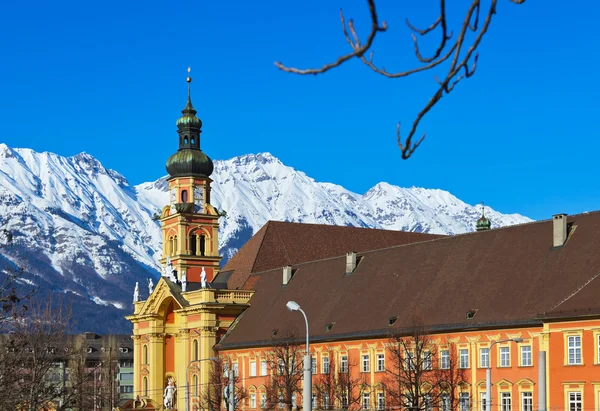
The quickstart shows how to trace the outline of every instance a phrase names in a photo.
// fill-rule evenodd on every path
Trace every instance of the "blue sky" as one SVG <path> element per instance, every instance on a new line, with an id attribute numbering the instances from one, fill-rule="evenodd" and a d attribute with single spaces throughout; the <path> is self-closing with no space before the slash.
<path id="1" fill-rule="evenodd" d="M 338 14 L 340 6 L 355 19 L 359 31 L 366 34 L 368 17 L 365 0 L 241 1 L 108 1 L 97 2 L 4 1 L 0 7 L 0 140 L 11 146 L 71 155 L 86 151 L 128 178 L 133 185 L 163 176 L 165 160 L 178 147 L 175 123 L 186 100 L 186 67 L 192 66 L 194 105 L 203 121 L 202 148 L 213 160 L 267 151 L 319 181 L 334 182 L 361 194 L 381 180 L 395 185 L 446 189 L 470 204 L 483 201 L 502 212 L 518 212 L 539 220 L 560 212 L 574 213 L 600 209 L 597 161 L 600 145 L 598 137 L 600 60 L 597 54 L 600 36 L 595 28 L 600 4 L 592 0 L 531 0 L 520 6 L 501 0 L 490 31 L 481 44 L 477 73 L 444 98 L 420 125 L 427 138 L 410 161 L 401 161 L 394 130 L 399 119 L 406 129 L 435 89 L 434 72 L 397 80 L 380 77 L 355 60 L 322 76 L 302 77 L 277 71 L 272 62 L 279 60 L 297 66 L 317 66 L 348 50 L 340 29 Z M 416 25 L 429 25 L 436 16 L 436 0 L 380 0 L 380 14 L 391 28 L 376 41 L 374 56 L 392 70 L 416 66 L 405 18 L 410 16 Z M 467 1 L 455 0 L 449 4 L 451 23 L 463 16 Z"/>

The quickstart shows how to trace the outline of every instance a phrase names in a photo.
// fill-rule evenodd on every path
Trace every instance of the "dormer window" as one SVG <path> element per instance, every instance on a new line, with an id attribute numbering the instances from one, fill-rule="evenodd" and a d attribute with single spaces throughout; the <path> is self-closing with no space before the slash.
<path id="1" fill-rule="evenodd" d="M 127 353 L 129 352 L 129 348 L 125 347 L 120 347 L 119 349 L 121 353 Z"/>
<path id="2" fill-rule="evenodd" d="M 87 353 L 92 353 L 93 351 L 92 347 L 87 347 Z"/>

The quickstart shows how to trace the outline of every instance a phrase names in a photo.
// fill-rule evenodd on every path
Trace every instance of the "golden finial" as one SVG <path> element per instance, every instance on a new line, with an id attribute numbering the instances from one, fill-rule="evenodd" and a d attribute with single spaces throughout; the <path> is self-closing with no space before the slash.
<path id="1" fill-rule="evenodd" d="M 190 83 L 191 83 L 192 79 L 190 75 L 191 69 L 191 67 L 188 67 L 187 72 L 188 70 L 188 75 L 186 79 L 187 82 Z"/>

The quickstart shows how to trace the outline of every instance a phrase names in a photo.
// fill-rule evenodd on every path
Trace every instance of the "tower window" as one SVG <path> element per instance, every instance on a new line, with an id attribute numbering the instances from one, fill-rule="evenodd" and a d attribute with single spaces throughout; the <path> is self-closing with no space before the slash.
<path id="1" fill-rule="evenodd" d="M 203 235 L 201 235 L 200 238 L 200 255 L 203 256 L 205 255 L 206 247 L 206 237 Z"/>
<path id="2" fill-rule="evenodd" d="M 184 137 L 184 144 L 188 144 L 188 140 L 189 142 L 188 137 L 187 135 L 185 136 Z"/>
<path id="3" fill-rule="evenodd" d="M 183 203 L 187 203 L 188 201 L 188 191 L 186 190 L 182 190 L 181 193 L 181 202 Z"/>
<path id="4" fill-rule="evenodd" d="M 195 138 L 193 137 L 192 136 L 190 141 L 193 146 L 195 143 Z"/>
<path id="5" fill-rule="evenodd" d="M 193 255 L 197 255 L 197 239 L 195 234 L 191 234 L 189 240 L 190 241 L 189 244 L 190 254 Z"/>

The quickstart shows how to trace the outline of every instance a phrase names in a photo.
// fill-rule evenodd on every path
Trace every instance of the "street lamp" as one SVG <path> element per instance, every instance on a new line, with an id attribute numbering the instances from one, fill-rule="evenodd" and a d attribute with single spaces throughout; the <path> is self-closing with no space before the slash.
<path id="1" fill-rule="evenodd" d="M 193 363 L 205 361 L 215 361 L 220 359 L 217 357 L 210 357 L 208 358 L 191 360 L 188 365 L 186 369 L 186 411 L 190 411 L 189 404 L 189 397 L 190 397 L 189 393 L 190 389 L 189 384 L 189 369 Z"/>
<path id="2" fill-rule="evenodd" d="M 300 311 L 304 317 L 306 325 L 306 353 L 304 359 L 304 376 L 303 399 L 303 411 L 312 411 L 312 358 L 310 354 L 309 337 L 309 330 L 307 317 L 305 313 L 295 301 L 288 301 L 286 307 L 291 311 Z"/>
<path id="3" fill-rule="evenodd" d="M 494 341 L 490 344 L 488 356 L 488 366 L 486 370 L 486 411 L 492 411 L 491 404 L 492 404 L 491 399 L 492 399 L 491 392 L 491 359 L 492 347 L 496 344 L 500 343 L 509 342 L 521 343 L 523 340 L 523 338 L 510 338 L 512 339 L 507 339 Z"/>

